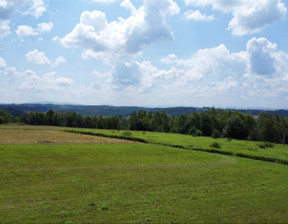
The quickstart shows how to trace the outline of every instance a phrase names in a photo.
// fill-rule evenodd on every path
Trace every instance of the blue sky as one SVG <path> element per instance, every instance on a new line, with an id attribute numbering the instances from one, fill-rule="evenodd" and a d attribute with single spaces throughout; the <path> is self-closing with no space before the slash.
<path id="1" fill-rule="evenodd" d="M 0 0 L 0 103 L 53 102 L 67 102 L 77 104 L 101 105 L 101 104 L 141 106 L 202 106 L 254 108 L 259 107 L 288 109 L 288 43 L 287 0 L 147 0 Z"/>

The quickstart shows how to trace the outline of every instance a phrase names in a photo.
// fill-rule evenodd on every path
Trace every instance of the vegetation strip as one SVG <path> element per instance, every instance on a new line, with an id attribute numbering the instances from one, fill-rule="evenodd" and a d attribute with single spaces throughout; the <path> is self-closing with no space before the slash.
<path id="1" fill-rule="evenodd" d="M 181 145 L 169 144 L 161 143 L 157 142 L 157 143 L 145 140 L 145 139 L 130 136 L 110 135 L 105 134 L 101 133 L 97 133 L 88 131 L 72 130 L 65 129 L 64 132 L 75 133 L 86 135 L 90 135 L 95 136 L 113 138 L 122 139 L 139 142 L 143 143 L 159 145 L 166 146 L 188 150 L 199 151 L 203 152 L 220 154 L 225 155 L 235 156 L 243 158 L 251 159 L 256 160 L 268 162 L 277 163 L 285 165 L 288 165 L 288 161 L 284 159 L 275 158 L 256 155 L 250 155 L 243 153 L 240 152 L 224 151 L 215 148 L 211 149 L 196 148 L 190 147 L 186 147 Z"/>
<path id="2" fill-rule="evenodd" d="M 72 133 L 76 133 L 79 134 L 95 136 L 102 137 L 114 138 L 128 140 L 136 142 L 147 143 L 151 143 L 143 139 L 139 138 L 132 137 L 128 136 L 109 135 L 107 135 L 100 133 L 89 132 L 85 131 L 73 130 L 64 130 L 64 132 Z"/>

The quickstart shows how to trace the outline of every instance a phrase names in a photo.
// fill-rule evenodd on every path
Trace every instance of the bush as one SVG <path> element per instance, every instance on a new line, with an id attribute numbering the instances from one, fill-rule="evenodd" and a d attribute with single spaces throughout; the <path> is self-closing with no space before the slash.
<path id="1" fill-rule="evenodd" d="M 193 136 L 195 137 L 202 136 L 203 135 L 202 131 L 198 129 L 194 126 L 192 127 L 191 127 L 188 133 Z"/>
<path id="2" fill-rule="evenodd" d="M 263 142 L 265 143 L 260 143 L 259 146 L 259 148 L 265 149 L 268 148 L 272 148 L 275 146 L 270 142 Z"/>
<path id="3" fill-rule="evenodd" d="M 214 148 L 221 148 L 221 145 L 219 143 L 215 142 L 214 142 L 210 144 L 209 147 Z"/>
<path id="4" fill-rule="evenodd" d="M 213 138 L 217 138 L 221 137 L 221 132 L 219 130 L 215 129 L 213 129 L 212 136 Z"/>
<path id="5" fill-rule="evenodd" d="M 128 131 L 124 131 L 123 133 L 122 131 L 122 135 L 126 137 L 132 137 L 132 132 Z"/>

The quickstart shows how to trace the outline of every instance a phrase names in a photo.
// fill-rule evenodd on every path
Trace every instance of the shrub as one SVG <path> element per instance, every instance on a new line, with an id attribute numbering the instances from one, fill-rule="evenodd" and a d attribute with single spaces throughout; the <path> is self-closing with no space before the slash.
<path id="1" fill-rule="evenodd" d="M 213 129 L 212 136 L 214 138 L 219 138 L 221 135 L 220 131 L 216 129 Z"/>
<path id="2" fill-rule="evenodd" d="M 210 144 L 209 147 L 214 148 L 221 148 L 221 145 L 219 143 L 215 142 L 214 142 Z"/>
<path id="3" fill-rule="evenodd" d="M 126 137 L 132 137 L 132 132 L 128 131 L 124 131 L 123 133 L 122 131 L 122 135 Z"/>
<path id="4" fill-rule="evenodd" d="M 195 137 L 202 136 L 203 135 L 202 131 L 198 129 L 194 126 L 193 127 L 192 126 L 188 132 L 189 134 Z"/>
<path id="5" fill-rule="evenodd" d="M 260 143 L 259 146 L 259 148 L 265 149 L 268 148 L 272 148 L 275 146 L 270 142 L 263 142 L 265 143 Z"/>

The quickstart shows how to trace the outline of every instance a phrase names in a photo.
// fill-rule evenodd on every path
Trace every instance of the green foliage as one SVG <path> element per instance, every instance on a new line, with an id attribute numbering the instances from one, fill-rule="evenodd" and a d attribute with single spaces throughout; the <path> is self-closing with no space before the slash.
<path id="1" fill-rule="evenodd" d="M 261 141 L 270 141 L 272 142 L 276 140 L 276 129 L 273 116 L 272 117 L 271 113 L 266 112 L 262 112 L 259 117 L 257 123 L 260 136 L 259 136 Z"/>
<path id="2" fill-rule="evenodd" d="M 221 136 L 221 132 L 219 130 L 215 129 L 214 128 L 211 136 L 211 137 L 216 138 L 220 138 Z"/>
<path id="3" fill-rule="evenodd" d="M 224 130 L 225 136 L 229 138 L 241 139 L 245 139 L 246 138 L 248 134 L 248 130 L 245 128 L 243 119 L 239 116 L 241 115 L 236 115 L 232 114 L 226 121 L 226 124 Z"/>
<path id="4" fill-rule="evenodd" d="M 178 116 L 169 116 L 165 111 L 147 112 L 144 110 L 134 111 L 128 118 L 121 116 L 112 116 L 108 117 L 98 116 L 85 116 L 75 112 L 54 112 L 51 108 L 47 113 L 35 112 L 24 113 L 21 117 L 21 122 L 26 124 L 35 125 L 49 125 L 70 127 L 93 128 L 97 129 L 147 131 L 157 132 L 176 133 L 186 134 L 194 136 L 210 136 L 214 138 L 224 137 L 228 138 L 258 141 L 266 141 L 278 143 L 288 143 L 288 119 L 280 116 L 273 117 L 271 113 L 266 112 L 262 112 L 257 120 L 250 115 L 246 115 L 236 111 L 211 108 L 201 113 L 195 112 L 191 114 L 181 114 Z M 7 123 L 7 120 L 11 122 L 11 117 L 4 116 L 0 114 L 0 123 Z"/>
<path id="5" fill-rule="evenodd" d="M 218 149 L 222 147 L 221 146 L 220 144 L 216 142 L 212 142 L 209 146 L 209 147 Z"/>
<path id="6" fill-rule="evenodd" d="M 270 142 L 263 142 L 265 143 L 260 143 L 259 146 L 259 148 L 265 149 L 268 148 L 273 148 L 274 146 L 275 145 Z"/>
<path id="7" fill-rule="evenodd" d="M 122 134 L 123 136 L 128 137 L 132 137 L 132 132 L 130 131 L 123 131 Z"/>
<path id="8" fill-rule="evenodd" d="M 0 124 L 9 123 L 11 119 L 11 116 L 4 110 L 0 109 Z"/>

